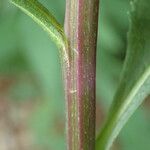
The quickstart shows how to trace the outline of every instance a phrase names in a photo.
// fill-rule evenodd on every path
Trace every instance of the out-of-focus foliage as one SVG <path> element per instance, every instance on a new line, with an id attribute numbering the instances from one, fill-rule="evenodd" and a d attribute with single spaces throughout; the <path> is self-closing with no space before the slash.
<path id="1" fill-rule="evenodd" d="M 28 17 L 19 10 L 13 6 L 6 0 L 0 0 L 0 77 L 4 77 L 12 81 L 6 91 L 2 90 L 0 81 L 0 103 L 3 96 L 8 97 L 11 104 L 15 104 L 19 107 L 27 103 L 30 110 L 27 123 L 28 127 L 32 132 L 34 140 L 32 149 L 30 146 L 28 150 L 40 149 L 62 150 L 66 150 L 65 139 L 65 128 L 64 124 L 65 120 L 65 105 L 61 75 L 61 69 L 59 61 L 58 51 L 45 32 Z M 100 5 L 99 34 L 98 41 L 97 64 L 97 99 L 107 114 L 108 107 L 109 107 L 118 84 L 120 74 L 124 60 L 127 46 L 127 36 L 129 21 L 128 22 L 129 0 L 112 0 L 114 1 L 106 0 L 101 0 Z M 150 118 L 146 117 L 145 107 L 141 107 L 138 111 L 131 119 L 122 132 L 118 139 L 119 149 L 126 150 L 133 150 L 150 149 L 150 145 L 148 139 L 150 139 L 149 129 L 150 123 Z M 40 0 L 41 3 L 45 5 L 62 24 L 64 20 L 65 0 Z"/>

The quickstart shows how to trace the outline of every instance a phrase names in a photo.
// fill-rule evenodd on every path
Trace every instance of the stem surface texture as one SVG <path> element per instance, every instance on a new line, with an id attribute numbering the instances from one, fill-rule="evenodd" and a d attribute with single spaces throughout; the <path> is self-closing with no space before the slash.
<path id="1" fill-rule="evenodd" d="M 68 41 L 68 46 L 69 66 L 64 71 L 65 82 L 66 88 L 65 87 L 66 92 L 67 106 L 67 132 L 68 150 L 95 150 L 95 89 L 96 67 L 96 44 L 97 38 L 98 16 L 98 12 L 99 0 L 66 0 L 66 8 L 65 27 L 65 31 Z"/>

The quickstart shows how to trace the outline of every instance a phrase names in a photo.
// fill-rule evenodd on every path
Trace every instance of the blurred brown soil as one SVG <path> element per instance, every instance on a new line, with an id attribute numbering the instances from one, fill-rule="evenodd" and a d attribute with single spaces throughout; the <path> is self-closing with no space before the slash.
<path id="1" fill-rule="evenodd" d="M 12 84 L 15 84 L 16 80 L 17 79 L 12 79 L 8 77 L 0 77 L 0 150 L 34 150 L 33 146 L 34 140 L 33 142 L 33 137 L 27 123 L 28 122 L 28 118 L 30 115 L 32 111 L 32 107 L 33 107 L 32 101 L 27 101 L 19 103 L 11 100 L 11 99 L 8 94 L 8 91 Z"/>

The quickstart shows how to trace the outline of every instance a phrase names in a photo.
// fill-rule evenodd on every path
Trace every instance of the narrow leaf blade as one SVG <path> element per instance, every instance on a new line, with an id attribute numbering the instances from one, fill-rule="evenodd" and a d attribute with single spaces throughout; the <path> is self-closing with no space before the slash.
<path id="1" fill-rule="evenodd" d="M 10 0 L 13 4 L 19 8 L 26 14 L 29 16 L 45 30 L 50 36 L 57 45 L 62 48 L 66 43 L 66 39 L 65 34 L 63 30 L 63 28 L 55 18 L 49 11 L 48 9 L 44 7 L 41 3 L 36 0 Z"/>
<path id="2" fill-rule="evenodd" d="M 140 105 L 147 96 L 149 95 L 150 91 L 150 15 L 149 0 L 135 0 L 135 1 L 131 3 L 132 8 L 131 15 L 130 26 L 130 30 L 128 36 L 128 47 L 126 60 L 122 76 L 118 90 L 114 98 L 114 102 L 110 110 L 108 118 L 105 125 L 97 139 L 97 150 L 106 150 L 110 149 L 111 146 L 118 134 L 130 117 Z"/>

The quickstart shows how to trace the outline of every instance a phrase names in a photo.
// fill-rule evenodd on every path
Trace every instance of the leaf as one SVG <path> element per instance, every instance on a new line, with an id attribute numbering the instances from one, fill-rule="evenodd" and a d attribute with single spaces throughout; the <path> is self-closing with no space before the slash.
<path id="1" fill-rule="evenodd" d="M 41 25 L 42 28 L 49 33 L 52 38 L 59 44 L 62 44 L 63 42 L 63 40 L 62 40 L 64 37 L 63 32 L 63 28 L 61 26 L 49 11 L 40 3 L 36 0 L 11 0 L 11 2 L 32 18 L 32 19 L 40 25 Z"/>
<path id="2" fill-rule="evenodd" d="M 41 26 L 50 36 L 61 51 L 60 52 L 60 56 L 65 63 L 68 63 L 68 56 L 66 48 L 67 46 L 67 40 L 65 34 L 63 30 L 63 28 L 55 18 L 48 10 L 48 9 L 44 7 L 41 3 L 36 0 L 10 0 L 11 2 L 19 8 L 25 13 L 30 16 L 33 20 Z"/>
<path id="3" fill-rule="evenodd" d="M 149 143 L 150 136 L 149 132 L 150 128 L 150 119 L 148 115 L 149 115 L 149 110 L 147 113 L 147 108 L 143 107 L 140 107 L 134 114 L 130 119 L 130 120 L 123 130 L 120 134 L 119 137 L 119 141 L 121 144 L 122 149 L 120 150 L 149 150 L 150 148 L 150 141 Z"/>
<path id="4" fill-rule="evenodd" d="M 107 119 L 105 125 L 97 139 L 97 141 L 96 146 L 97 150 L 106 150 L 110 149 L 110 148 L 120 131 L 126 123 L 131 116 L 140 105 L 143 101 L 150 93 L 150 15 L 149 0 L 134 0 L 131 4 L 132 7 L 130 24 L 130 28 L 128 36 L 128 47 L 126 59 L 121 79 L 119 87 L 116 94 Z"/>

